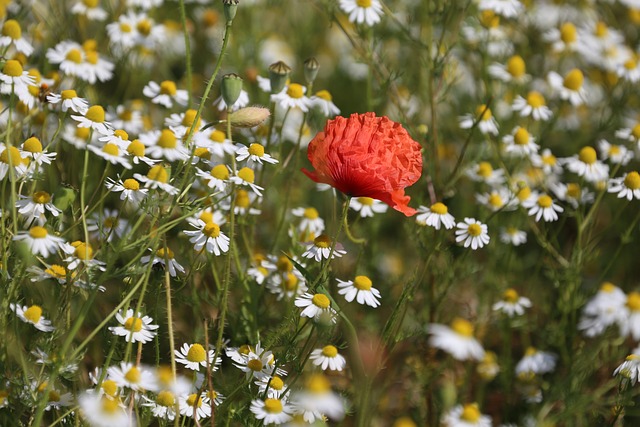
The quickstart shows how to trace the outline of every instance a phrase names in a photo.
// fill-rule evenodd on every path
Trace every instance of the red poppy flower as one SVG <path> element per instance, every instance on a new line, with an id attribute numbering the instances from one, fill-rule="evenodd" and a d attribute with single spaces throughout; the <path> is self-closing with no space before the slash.
<path id="1" fill-rule="evenodd" d="M 339 117 L 328 121 L 323 132 L 319 132 L 308 145 L 308 158 L 316 171 L 301 170 L 315 182 L 328 184 L 351 197 L 368 197 L 380 200 L 408 216 L 414 215 L 417 211 L 407 205 L 411 197 L 405 195 L 404 189 L 413 184 L 420 178 L 422 169 L 421 145 L 413 140 L 402 126 L 385 117 L 376 117 L 375 113 L 353 114 L 349 118 Z"/>

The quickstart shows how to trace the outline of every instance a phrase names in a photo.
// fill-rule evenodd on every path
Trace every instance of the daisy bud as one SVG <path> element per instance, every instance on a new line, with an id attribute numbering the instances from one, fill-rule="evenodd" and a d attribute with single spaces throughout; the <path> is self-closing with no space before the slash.
<path id="1" fill-rule="evenodd" d="M 279 61 L 269 66 L 269 77 L 271 85 L 271 93 L 277 94 L 281 92 L 285 85 L 291 72 L 291 69 L 288 65 L 281 61 Z"/>
<path id="2" fill-rule="evenodd" d="M 319 64 L 315 57 L 311 57 L 304 62 L 304 74 L 307 84 L 313 83 L 317 76 L 319 67 Z"/>
<path id="3" fill-rule="evenodd" d="M 231 113 L 228 117 L 228 119 L 234 127 L 249 128 L 257 126 L 263 123 L 269 117 L 270 113 L 267 108 L 259 107 L 245 107 Z"/>
<path id="4" fill-rule="evenodd" d="M 235 17 L 237 10 L 239 0 L 223 0 L 224 15 L 227 22 L 231 23 Z"/>
<path id="5" fill-rule="evenodd" d="M 225 102 L 227 106 L 232 106 L 238 99 L 242 90 L 242 79 L 239 75 L 232 73 L 223 76 L 222 83 L 221 87 L 222 97 Z"/>

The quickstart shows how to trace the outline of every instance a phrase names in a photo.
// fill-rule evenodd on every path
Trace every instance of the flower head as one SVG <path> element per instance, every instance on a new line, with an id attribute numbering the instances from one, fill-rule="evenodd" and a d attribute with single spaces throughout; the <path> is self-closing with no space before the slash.
<path id="1" fill-rule="evenodd" d="M 352 114 L 349 118 L 341 117 L 328 121 L 323 132 L 318 133 L 308 146 L 308 158 L 315 169 L 313 172 L 303 169 L 304 173 L 315 182 L 329 184 L 347 195 L 357 197 L 369 197 L 380 200 L 408 216 L 415 214 L 416 210 L 407 206 L 410 198 L 404 194 L 405 187 L 412 185 L 420 178 L 422 167 L 422 157 L 419 144 L 411 138 L 401 125 L 392 121 L 386 117 L 376 117 L 374 113 Z"/>

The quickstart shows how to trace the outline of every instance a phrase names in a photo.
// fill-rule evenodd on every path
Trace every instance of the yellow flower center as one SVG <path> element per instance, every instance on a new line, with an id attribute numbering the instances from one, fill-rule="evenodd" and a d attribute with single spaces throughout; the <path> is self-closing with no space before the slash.
<path id="1" fill-rule="evenodd" d="M 271 379 L 269 387 L 275 390 L 281 390 L 284 388 L 284 384 L 283 380 L 279 377 L 275 376 L 271 378 Z"/>
<path id="2" fill-rule="evenodd" d="M 571 44 L 577 40 L 577 29 L 572 23 L 568 22 L 562 24 L 560 28 L 560 37 L 562 41 L 566 44 Z"/>
<path id="3" fill-rule="evenodd" d="M 29 233 L 30 237 L 35 239 L 46 238 L 48 234 L 47 230 L 43 227 L 39 226 L 33 226 L 29 231 Z"/>
<path id="4" fill-rule="evenodd" d="M 139 157 L 144 157 L 145 153 L 145 148 L 144 144 L 137 139 L 133 140 L 127 147 L 127 153 L 132 156 Z"/>
<path id="5" fill-rule="evenodd" d="M 476 115 L 479 119 L 483 121 L 487 121 L 491 119 L 492 117 L 492 113 L 490 109 L 485 105 L 484 104 L 479 106 L 476 109 Z"/>
<path id="6" fill-rule="evenodd" d="M 5 22 L 2 29 L 2 35 L 7 36 L 14 40 L 17 40 L 21 38 L 21 29 L 20 25 L 16 20 L 10 19 Z"/>
<path id="7" fill-rule="evenodd" d="M 372 285 L 372 281 L 366 276 L 360 275 L 355 277 L 354 281 L 354 285 L 358 290 L 362 290 L 366 291 L 371 289 Z"/>
<path id="8" fill-rule="evenodd" d="M 594 31 L 594 35 L 595 35 L 600 38 L 606 36 L 608 32 L 608 28 L 606 24 L 602 21 L 598 21 L 596 24 Z"/>
<path id="9" fill-rule="evenodd" d="M 135 384 L 139 382 L 141 378 L 141 373 L 139 369 L 138 368 L 134 366 L 128 370 L 124 377 L 130 383 L 131 383 Z"/>
<path id="10" fill-rule="evenodd" d="M 582 148 L 579 153 L 579 160 L 587 164 L 593 164 L 596 162 L 597 158 L 597 154 L 594 148 L 588 146 Z"/>
<path id="11" fill-rule="evenodd" d="M 278 259 L 276 263 L 276 266 L 279 272 L 291 272 L 293 269 L 293 264 L 286 256 L 282 255 Z"/>
<path id="12" fill-rule="evenodd" d="M 504 292 L 503 297 L 504 300 L 510 303 L 515 303 L 518 301 L 519 297 L 518 293 L 514 289 L 510 288 Z"/>
<path id="13" fill-rule="evenodd" d="M 629 309 L 633 311 L 640 311 L 640 293 L 636 292 L 630 292 L 627 297 L 627 300 L 626 304 Z M 26 313 L 25 316 L 26 318 Z"/>
<path id="14" fill-rule="evenodd" d="M 222 164 L 213 167 L 210 173 L 213 177 L 219 180 L 225 180 L 229 179 L 229 171 L 226 165 Z"/>
<path id="15" fill-rule="evenodd" d="M 636 68 L 637 64 L 637 62 L 635 58 L 632 58 L 624 62 L 624 65 L 625 69 L 630 70 L 632 70 Z"/>
<path id="16" fill-rule="evenodd" d="M 188 109 L 185 113 L 182 121 L 182 125 L 187 127 L 191 127 L 193 124 L 195 120 L 196 114 L 197 116 L 197 111 L 193 109 Z M 199 119 L 198 117 L 198 122 L 196 126 L 196 130 L 200 127 L 201 121 L 200 117 Z"/>
<path id="17" fill-rule="evenodd" d="M 158 393 L 156 400 L 156 403 L 161 406 L 168 407 L 173 407 L 175 404 L 175 397 L 173 393 L 169 391 L 165 390 Z"/>
<path id="18" fill-rule="evenodd" d="M 475 237 L 481 235 L 482 231 L 482 229 L 480 225 L 476 223 L 469 225 L 467 231 L 470 236 Z"/>
<path id="19" fill-rule="evenodd" d="M 549 196 L 544 194 L 539 196 L 537 202 L 539 207 L 544 208 L 548 208 L 552 206 L 552 198 Z"/>
<path id="20" fill-rule="evenodd" d="M 517 194 L 517 197 L 521 202 L 528 199 L 530 197 L 531 193 L 531 191 L 529 187 L 525 186 L 520 189 Z"/>
<path id="21" fill-rule="evenodd" d="M 112 143 L 108 143 L 103 146 L 102 151 L 103 152 L 109 155 L 114 156 L 118 156 L 119 150 L 117 145 Z"/>
<path id="22" fill-rule="evenodd" d="M 149 20 L 145 19 L 143 19 L 137 23 L 136 28 L 140 34 L 141 33 L 144 36 L 148 36 L 150 33 L 152 28 L 152 24 Z M 175 94 L 175 92 L 172 94 L 171 95 Z"/>
<path id="23" fill-rule="evenodd" d="M 99 55 L 97 51 L 89 50 L 91 51 L 85 51 L 86 61 L 94 65 L 97 64 L 99 59 Z"/>
<path id="24" fill-rule="evenodd" d="M 174 254 L 172 250 L 168 248 L 161 248 L 156 251 L 156 255 L 159 257 L 164 258 L 172 259 L 174 258 Z"/>
<path id="25" fill-rule="evenodd" d="M 148 178 L 155 181 L 163 183 L 167 183 L 168 181 L 169 176 L 167 171 L 160 165 L 154 165 L 149 171 L 147 175 Z"/>
<path id="26" fill-rule="evenodd" d="M 88 7 L 89 8 L 95 8 L 98 6 L 99 0 L 83 0 L 84 5 Z"/>
<path id="27" fill-rule="evenodd" d="M 157 145 L 163 148 L 171 149 L 172 148 L 176 148 L 177 144 L 177 139 L 175 135 L 171 130 L 167 129 L 163 129 L 158 140 L 157 141 Z"/>
<path id="28" fill-rule="evenodd" d="M 106 380 L 102 383 L 101 387 L 105 394 L 113 397 L 116 396 L 118 387 L 115 381 L 111 380 Z"/>
<path id="29" fill-rule="evenodd" d="M 500 23 L 500 17 L 491 10 L 482 10 L 479 19 L 482 26 L 486 28 L 497 28 Z"/>
<path id="30" fill-rule="evenodd" d="M 250 360 L 247 363 L 247 367 L 253 371 L 257 372 L 262 370 L 264 366 L 260 359 L 255 358 Z"/>
<path id="31" fill-rule="evenodd" d="M 114 414 L 122 409 L 120 407 L 119 404 L 119 400 L 115 399 L 111 399 L 106 397 L 103 397 L 101 401 L 101 406 L 103 411 L 108 414 Z"/>
<path id="32" fill-rule="evenodd" d="M 576 183 L 568 183 L 567 186 L 567 196 L 570 198 L 575 199 L 579 199 L 581 194 L 581 190 L 580 186 Z"/>
<path id="33" fill-rule="evenodd" d="M 333 358 L 337 356 L 338 352 L 337 348 L 332 345 L 328 345 L 322 348 L 322 355 L 326 357 Z"/>
<path id="34" fill-rule="evenodd" d="M 527 145 L 529 142 L 530 135 L 528 131 L 525 129 L 521 127 L 520 126 L 516 132 L 515 131 L 514 138 L 514 143 L 518 145 Z"/>
<path id="35" fill-rule="evenodd" d="M 440 202 L 436 202 L 435 204 L 431 205 L 430 210 L 432 212 L 438 215 L 446 215 L 448 212 L 448 207 L 442 203 Z"/>
<path id="36" fill-rule="evenodd" d="M 284 273 L 283 282 L 284 288 L 288 291 L 295 291 L 297 288 L 299 280 L 295 275 L 295 274 L 289 272 L 285 274 Z"/>
<path id="37" fill-rule="evenodd" d="M 142 330 L 142 326 L 143 324 L 142 319 L 135 317 L 131 317 L 127 319 L 126 318 L 124 325 L 125 329 L 126 329 L 133 332 L 139 332 Z"/>
<path id="38" fill-rule="evenodd" d="M 95 123 L 103 123 L 105 120 L 105 112 L 102 106 L 98 105 L 94 105 L 88 109 L 85 115 L 86 118 Z"/>
<path id="39" fill-rule="evenodd" d="M 9 159 L 13 167 L 19 166 L 22 161 L 22 158 L 19 150 L 12 146 L 3 151 L 0 155 L 0 160 L 1 162 L 9 164 Z"/>
<path id="40" fill-rule="evenodd" d="M 584 76 L 582 72 L 578 69 L 574 69 L 567 73 L 563 82 L 563 86 L 568 89 L 574 91 L 579 90 L 582 86 L 584 80 Z"/>
<path id="41" fill-rule="evenodd" d="M 222 143 L 225 141 L 225 133 L 219 130 L 214 130 L 210 135 L 209 137 L 213 142 Z"/>
<path id="42" fill-rule="evenodd" d="M 331 100 L 332 102 L 332 97 L 330 93 L 326 90 L 320 90 L 322 91 L 318 91 L 315 95 L 317 97 L 330 102 Z"/>
<path id="43" fill-rule="evenodd" d="M 250 183 L 254 183 L 255 177 L 254 171 L 251 169 L 247 167 L 243 167 L 237 174 L 239 178 L 240 178 L 244 181 Z"/>
<path id="44" fill-rule="evenodd" d="M 319 217 L 319 213 L 318 212 L 315 208 L 311 207 L 304 209 L 304 214 L 303 214 L 305 218 L 313 220 L 313 219 L 317 219 Z"/>
<path id="45" fill-rule="evenodd" d="M 640 175 L 637 171 L 632 171 L 627 174 L 624 180 L 624 185 L 628 188 L 634 190 L 639 189 L 640 187 Z"/>
<path id="46" fill-rule="evenodd" d="M 640 139 L 640 122 L 633 127 L 633 128 L 631 132 L 633 136 L 637 139 Z"/>
<path id="47" fill-rule="evenodd" d="M 501 208 L 504 204 L 504 203 L 501 196 L 497 193 L 491 193 L 488 199 L 488 204 L 496 208 Z"/>
<path id="48" fill-rule="evenodd" d="M 278 414 L 282 412 L 283 408 L 283 406 L 280 400 L 272 398 L 269 398 L 264 401 L 264 407 L 265 411 L 271 414 Z"/>
<path id="49" fill-rule="evenodd" d="M 104 227 L 108 229 L 110 229 L 118 225 L 119 221 L 117 217 L 106 217 L 104 221 Z"/>
<path id="50" fill-rule="evenodd" d="M 374 202 L 374 199 L 369 197 L 359 197 L 357 200 L 363 205 L 368 206 L 372 206 Z"/>
<path id="51" fill-rule="evenodd" d="M 479 176 L 486 178 L 490 177 L 493 173 L 493 169 L 490 163 L 486 162 L 480 162 L 478 166 L 477 172 Z"/>
<path id="52" fill-rule="evenodd" d="M 124 121 L 131 121 L 131 120 L 133 117 L 133 113 L 131 110 L 125 109 L 124 108 L 118 115 L 119 118 Z"/>
<path id="53" fill-rule="evenodd" d="M 600 291 L 608 293 L 610 293 L 614 292 L 617 287 L 612 283 L 610 282 L 605 282 L 601 284 Z"/>
<path id="54" fill-rule="evenodd" d="M 609 155 L 614 156 L 618 155 L 621 153 L 621 149 L 619 145 L 611 145 L 608 151 Z"/>
<path id="55" fill-rule="evenodd" d="M 468 321 L 464 319 L 460 318 L 455 318 L 451 324 L 451 328 L 458 334 L 467 337 L 473 337 L 474 328 L 472 324 Z"/>
<path id="56" fill-rule="evenodd" d="M 265 153 L 265 149 L 264 148 L 261 144 L 257 143 L 251 143 L 248 150 L 250 155 L 258 156 L 259 157 L 263 157 Z"/>
<path id="57" fill-rule="evenodd" d="M 191 345 L 186 356 L 187 360 L 191 362 L 195 362 L 200 363 L 206 361 L 206 352 L 202 345 L 196 343 L 196 344 Z"/>
<path id="58" fill-rule="evenodd" d="M 312 303 L 317 307 L 321 308 L 322 309 L 327 309 L 330 305 L 330 301 L 328 297 L 326 295 L 318 293 L 314 295 L 312 299 Z"/>
<path id="59" fill-rule="evenodd" d="M 120 23 L 119 27 L 122 33 L 130 33 L 132 30 L 132 26 L 127 23 L 122 22 L 124 23 Z"/>
<path id="60" fill-rule="evenodd" d="M 59 392 L 55 390 L 51 390 L 49 393 L 48 398 L 48 402 L 56 402 L 60 401 L 61 396 Z"/>
<path id="61" fill-rule="evenodd" d="M 63 100 L 67 100 L 75 98 L 79 97 L 78 96 L 75 90 L 63 90 L 61 93 L 61 97 Z"/>
<path id="62" fill-rule="evenodd" d="M 330 383 L 328 379 L 324 375 L 320 374 L 313 374 L 307 381 L 305 385 L 307 389 L 313 393 L 319 394 L 323 394 L 330 390 Z"/>
<path id="63" fill-rule="evenodd" d="M 45 204 L 50 202 L 51 198 L 50 194 L 44 191 L 38 191 L 33 194 L 32 197 L 33 202 L 40 204 Z"/>
<path id="64" fill-rule="evenodd" d="M 195 156 L 202 159 L 209 159 L 211 158 L 211 154 L 207 148 L 203 147 L 197 147 L 194 151 L 194 156 Z"/>
<path id="65" fill-rule="evenodd" d="M 216 224 L 212 222 L 206 224 L 203 230 L 203 234 L 204 234 L 209 237 L 214 238 L 219 237 L 220 235 L 220 227 Z"/>
<path id="66" fill-rule="evenodd" d="M 297 99 L 301 99 L 304 95 L 304 90 L 302 85 L 295 83 L 291 83 L 293 84 L 290 84 L 287 90 L 287 95 L 292 98 Z"/>
<path id="67" fill-rule="evenodd" d="M 35 324 L 39 322 L 42 316 L 42 308 L 36 305 L 33 305 L 23 312 L 24 317 L 29 321 Z"/>
<path id="68" fill-rule="evenodd" d="M 478 408 L 478 405 L 474 403 L 475 404 L 468 404 L 464 405 L 463 410 L 460 416 L 461 419 L 467 422 L 472 423 L 476 423 L 480 420 L 481 414 Z"/>
<path id="69" fill-rule="evenodd" d="M 331 244 L 331 240 L 329 236 L 323 234 L 314 239 L 314 244 L 316 247 L 323 248 L 329 248 Z"/>
<path id="70" fill-rule="evenodd" d="M 129 138 L 129 136 L 127 132 L 121 129 L 118 129 L 114 131 L 114 136 L 115 136 L 123 140 L 128 140 Z"/>
<path id="71" fill-rule="evenodd" d="M 51 265 L 51 266 L 44 270 L 44 272 L 56 278 L 65 278 L 66 276 L 66 269 L 62 266 L 55 264 Z"/>
<path id="72" fill-rule="evenodd" d="M 71 244 L 75 247 L 74 255 L 78 258 L 84 260 L 89 260 L 93 258 L 93 250 L 91 246 L 82 242 L 75 242 Z"/>
<path id="73" fill-rule="evenodd" d="M 90 133 L 90 129 L 88 128 L 76 128 L 75 132 L 75 136 L 80 139 L 87 140 L 89 137 Z"/>
<path id="74" fill-rule="evenodd" d="M 510 57 L 507 62 L 506 67 L 507 71 L 515 78 L 521 77 L 525 74 L 526 70 L 526 66 L 524 61 L 522 57 L 518 55 Z"/>
<path id="75" fill-rule="evenodd" d="M 82 62 L 82 53 L 79 49 L 75 48 L 68 51 L 65 57 L 66 60 L 79 64 Z"/>
<path id="76" fill-rule="evenodd" d="M 128 190 L 138 191 L 140 187 L 140 183 L 137 180 L 131 178 L 127 179 L 123 182 L 123 187 Z"/>
<path id="77" fill-rule="evenodd" d="M 8 60 L 5 64 L 3 68 L 2 73 L 8 76 L 13 77 L 17 77 L 22 76 L 23 72 L 23 68 L 19 61 L 15 60 Z"/>
<path id="78" fill-rule="evenodd" d="M 174 96 L 177 92 L 177 88 L 175 82 L 167 80 L 166 81 L 162 81 L 160 84 L 160 93 L 162 94 Z"/>

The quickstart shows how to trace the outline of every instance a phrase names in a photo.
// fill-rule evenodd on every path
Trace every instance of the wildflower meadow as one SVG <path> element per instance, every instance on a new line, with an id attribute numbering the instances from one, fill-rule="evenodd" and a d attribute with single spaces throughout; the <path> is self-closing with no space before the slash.
<path id="1" fill-rule="evenodd" d="M 357 427 L 640 426 L 640 269 L 634 249 L 640 242 L 640 0 L 0 0 L 0 426 L 352 426 Z"/>

